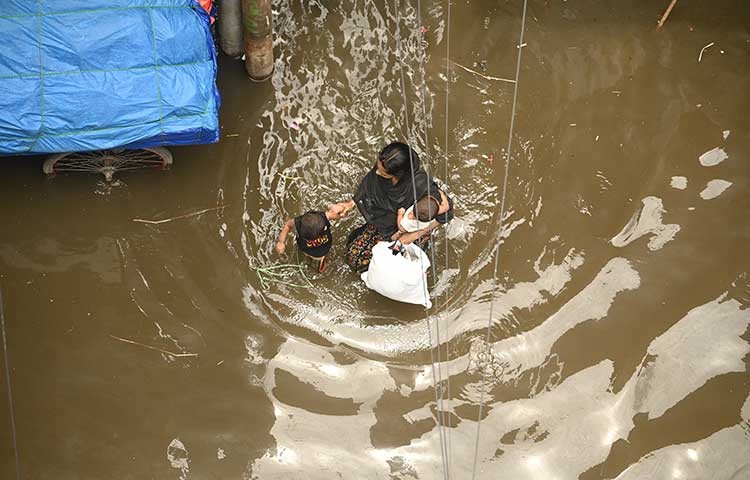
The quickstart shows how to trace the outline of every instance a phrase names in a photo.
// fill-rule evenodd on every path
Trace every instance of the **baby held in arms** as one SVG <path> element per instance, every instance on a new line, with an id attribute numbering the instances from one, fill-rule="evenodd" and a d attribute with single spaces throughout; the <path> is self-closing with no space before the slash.
<path id="1" fill-rule="evenodd" d="M 443 193 L 439 192 L 441 197 L 440 199 L 432 195 L 426 195 L 421 198 L 413 205 L 407 209 L 402 208 L 398 209 L 397 224 L 399 231 L 395 234 L 393 239 L 397 239 L 402 233 L 407 233 L 415 232 L 429 228 L 431 223 L 438 215 L 446 212 L 449 208 L 449 204 Z"/>

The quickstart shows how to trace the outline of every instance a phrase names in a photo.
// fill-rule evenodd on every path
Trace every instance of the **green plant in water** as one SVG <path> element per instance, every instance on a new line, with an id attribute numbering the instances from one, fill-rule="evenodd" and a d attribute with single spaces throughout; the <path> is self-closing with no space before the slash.
<path id="1" fill-rule="evenodd" d="M 301 288 L 312 286 L 312 283 L 307 276 L 305 272 L 305 266 L 300 264 L 277 264 L 277 265 L 254 267 L 256 273 L 263 288 L 267 289 L 270 283 L 276 283 Z M 307 285 L 302 285 L 296 282 L 301 274 Z"/>

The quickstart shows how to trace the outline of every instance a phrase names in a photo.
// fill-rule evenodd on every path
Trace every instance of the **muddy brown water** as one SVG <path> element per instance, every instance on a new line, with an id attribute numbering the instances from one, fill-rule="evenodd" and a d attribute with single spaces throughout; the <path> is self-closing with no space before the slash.
<path id="1" fill-rule="evenodd" d="M 471 478 L 482 374 L 486 375 L 477 479 L 750 479 L 750 313 L 750 188 L 750 8 L 743 2 L 679 1 L 664 30 L 653 32 L 665 2 L 532 1 L 529 6 L 504 228 L 498 233 L 498 208 L 513 86 L 453 67 L 450 81 L 447 177 L 445 163 L 445 2 L 424 2 L 426 105 L 420 100 L 419 29 L 414 8 L 401 8 L 407 102 L 401 96 L 393 4 L 377 2 L 275 2 L 277 67 L 271 83 L 250 85 L 240 64 L 222 57 L 220 67 L 222 139 L 218 145 L 177 148 L 171 172 L 119 175 L 120 184 L 109 188 L 92 176 L 42 177 L 39 158 L 6 158 L 0 183 L 0 265 L 22 479 L 429 479 L 444 478 L 436 417 L 445 412 L 451 479 Z M 456 201 L 456 220 L 435 238 L 434 320 L 440 330 L 445 396 L 437 408 L 430 367 L 431 339 L 422 308 L 391 302 L 366 289 L 341 261 L 345 234 L 362 221 L 358 214 L 335 224 L 335 252 L 326 274 L 307 269 L 314 288 L 260 283 L 254 267 L 298 261 L 293 252 L 279 258 L 271 249 L 285 217 L 349 197 L 385 142 L 407 138 L 406 109 L 414 142 Z M 458 2 L 452 7 L 451 59 L 488 76 L 513 78 L 521 9 L 520 2 Z M 15 478 L 5 376 L 0 401 L 0 478 Z M 492 251 L 502 241 L 489 352 L 483 341 L 493 294 Z M 132 218 L 161 219 L 226 204 L 225 209 L 156 226 L 133 223 Z M 175 358 L 110 336 L 198 356 Z"/>

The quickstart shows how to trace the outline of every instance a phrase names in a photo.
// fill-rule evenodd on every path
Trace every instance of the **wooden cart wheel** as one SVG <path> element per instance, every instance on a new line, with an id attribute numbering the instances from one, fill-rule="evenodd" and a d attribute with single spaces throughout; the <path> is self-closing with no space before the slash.
<path id="1" fill-rule="evenodd" d="M 147 148 L 129 150 L 123 149 L 114 149 L 84 152 L 71 152 L 51 155 L 46 158 L 43 165 L 44 174 L 53 175 L 73 172 L 82 173 L 99 173 L 105 176 L 106 181 L 111 181 L 115 173 L 150 168 L 167 169 L 173 162 L 172 154 L 168 149 L 161 147 L 151 147 Z"/>

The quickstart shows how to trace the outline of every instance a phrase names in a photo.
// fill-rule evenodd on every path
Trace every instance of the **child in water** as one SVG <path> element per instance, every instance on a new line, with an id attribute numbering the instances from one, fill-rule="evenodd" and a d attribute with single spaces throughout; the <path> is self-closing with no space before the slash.
<path id="1" fill-rule="evenodd" d="M 276 246 L 276 251 L 280 254 L 285 253 L 285 244 L 287 236 L 290 230 L 294 229 L 296 236 L 296 241 L 299 248 L 304 254 L 318 262 L 318 269 L 321 273 L 325 271 L 326 265 L 326 257 L 331 247 L 333 240 L 330 221 L 339 218 L 346 213 L 346 209 L 339 205 L 332 205 L 325 213 L 318 211 L 309 211 L 292 219 L 286 221 L 280 233 Z"/>

